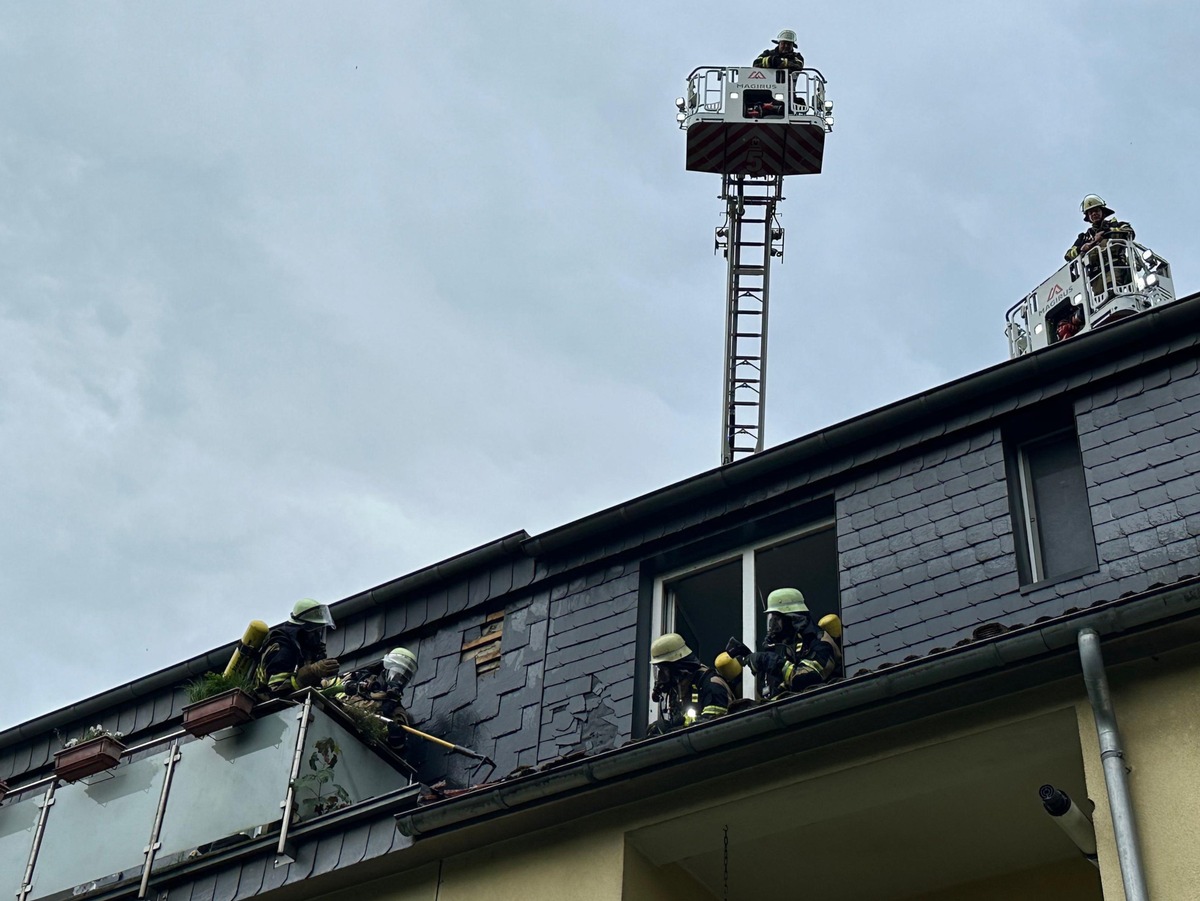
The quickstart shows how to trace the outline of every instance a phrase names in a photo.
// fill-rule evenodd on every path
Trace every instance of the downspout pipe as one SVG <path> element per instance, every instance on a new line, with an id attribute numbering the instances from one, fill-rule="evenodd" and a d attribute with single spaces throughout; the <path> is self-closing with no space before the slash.
<path id="1" fill-rule="evenodd" d="M 1085 628 L 1078 633 L 1078 644 L 1084 678 L 1096 726 L 1120 868 L 1126 901 L 1148 901 L 1148 893 L 1140 854 L 1136 824 L 1132 806 L 1124 755 L 1101 651 L 1099 634 L 1093 629 Z"/>

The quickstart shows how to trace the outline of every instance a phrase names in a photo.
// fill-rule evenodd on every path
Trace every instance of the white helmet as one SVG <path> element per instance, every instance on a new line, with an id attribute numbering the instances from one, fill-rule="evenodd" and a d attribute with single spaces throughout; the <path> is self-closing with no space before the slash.
<path id="1" fill-rule="evenodd" d="M 1086 221 L 1087 215 L 1091 210 L 1099 208 L 1105 216 L 1115 215 L 1114 211 L 1108 207 L 1103 199 L 1096 194 L 1090 194 L 1085 196 L 1081 203 L 1081 210 Z"/>
<path id="2" fill-rule="evenodd" d="M 415 674 L 417 667 L 416 655 L 404 647 L 397 647 L 388 653 L 383 659 L 383 667 L 388 673 L 401 678 L 406 682 Z"/>
<path id="3" fill-rule="evenodd" d="M 781 588 L 773 591 L 767 596 L 766 613 L 776 612 L 783 614 L 789 614 L 808 613 L 809 611 L 802 592 L 794 588 Z"/>
<path id="4" fill-rule="evenodd" d="M 771 42 L 777 44 L 785 41 L 795 45 L 797 41 L 795 30 L 785 29 L 780 31 L 777 37 Z"/>
<path id="5" fill-rule="evenodd" d="M 653 642 L 650 651 L 652 665 L 676 662 L 690 656 L 692 652 L 681 635 L 677 633 L 666 633 Z"/>
<path id="6" fill-rule="evenodd" d="M 310 598 L 303 598 L 294 605 L 289 619 L 293 624 L 304 625 L 321 625 L 332 629 L 336 628 L 328 606 Z"/>

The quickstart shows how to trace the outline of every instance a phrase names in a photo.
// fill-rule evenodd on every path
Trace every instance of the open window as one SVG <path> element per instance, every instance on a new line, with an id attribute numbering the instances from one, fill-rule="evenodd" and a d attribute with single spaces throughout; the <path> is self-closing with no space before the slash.
<path id="1" fill-rule="evenodd" d="M 733 550 L 665 574 L 654 581 L 654 626 L 651 638 L 672 631 L 680 633 L 704 664 L 711 666 L 730 638 L 736 636 L 755 649 L 765 628 L 764 601 L 772 590 L 783 587 L 800 588 L 816 620 L 828 613 L 840 613 L 837 565 L 836 534 L 832 517 L 772 540 Z M 754 695 L 753 680 L 744 677 L 734 691 L 751 699 Z"/>
<path id="2" fill-rule="evenodd" d="M 1096 570 L 1098 563 L 1083 466 L 1073 419 L 1068 412 L 1040 419 L 1041 430 L 1017 429 L 1006 433 L 1010 505 L 1017 541 L 1018 569 L 1022 586 L 1074 577 Z"/>

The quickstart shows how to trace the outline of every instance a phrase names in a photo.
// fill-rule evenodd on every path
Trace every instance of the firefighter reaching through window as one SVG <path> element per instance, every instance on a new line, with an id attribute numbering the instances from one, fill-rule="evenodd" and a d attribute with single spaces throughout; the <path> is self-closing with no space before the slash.
<path id="1" fill-rule="evenodd" d="M 801 591 L 794 588 L 781 588 L 771 592 L 766 600 L 767 630 L 759 651 L 750 653 L 748 648 L 735 638 L 730 640 L 727 652 L 733 659 L 744 660 L 759 678 L 759 689 L 763 700 L 771 699 L 784 692 L 798 691 L 824 683 L 836 674 L 842 657 L 840 619 L 834 614 L 823 617 L 819 625 L 815 623 Z"/>
<path id="2" fill-rule="evenodd" d="M 796 46 L 796 33 L 789 29 L 783 29 L 772 42 L 776 47 L 765 50 L 753 61 L 752 65 L 757 68 L 770 69 L 787 69 L 796 70 L 804 67 L 804 59 Z"/>
<path id="3" fill-rule="evenodd" d="M 651 697 L 659 706 L 659 720 L 650 726 L 647 736 L 658 735 L 727 713 L 734 696 L 727 682 L 713 670 L 701 664 L 697 656 L 688 646 L 682 636 L 676 633 L 667 633 L 655 640 L 651 647 L 651 663 L 656 669 L 656 677 Z"/>

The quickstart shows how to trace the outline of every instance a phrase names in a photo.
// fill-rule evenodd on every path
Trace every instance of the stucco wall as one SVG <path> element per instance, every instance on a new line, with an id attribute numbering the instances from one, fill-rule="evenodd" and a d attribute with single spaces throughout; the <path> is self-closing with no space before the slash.
<path id="1" fill-rule="evenodd" d="M 1200 760 L 1200 648 L 1193 647 L 1133 664 L 1108 668 L 1113 702 L 1130 772 L 1130 788 L 1150 897 L 1163 901 L 1194 901 L 1200 880 Z M 1094 816 L 1106 901 L 1124 901 L 1123 890 L 1091 706 L 1084 700 L 1078 704 L 1078 719 L 1089 796 L 1097 802 Z"/>

